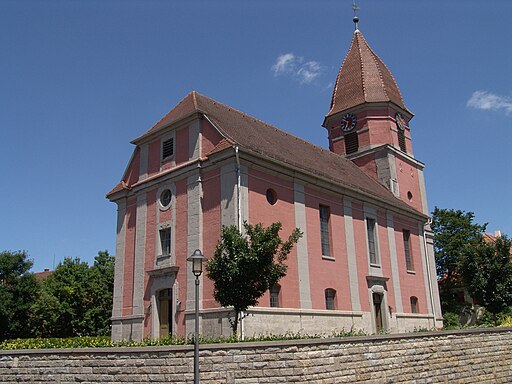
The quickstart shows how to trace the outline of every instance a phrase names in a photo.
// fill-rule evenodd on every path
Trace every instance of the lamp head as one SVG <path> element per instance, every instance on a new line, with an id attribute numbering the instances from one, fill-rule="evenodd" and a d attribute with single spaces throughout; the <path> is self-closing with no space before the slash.
<path id="1" fill-rule="evenodd" d="M 199 277 L 202 273 L 202 264 L 206 259 L 206 258 L 199 249 L 196 249 L 192 255 L 187 258 L 187 262 L 188 261 L 192 262 L 192 271 L 194 275 L 194 276 Z"/>

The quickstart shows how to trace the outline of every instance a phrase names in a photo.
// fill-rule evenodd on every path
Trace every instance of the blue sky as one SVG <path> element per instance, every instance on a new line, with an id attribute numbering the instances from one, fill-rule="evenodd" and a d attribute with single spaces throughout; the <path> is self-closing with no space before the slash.
<path id="1" fill-rule="evenodd" d="M 91 263 L 100 249 L 115 253 L 116 205 L 105 199 L 105 194 L 120 180 L 132 152 L 130 141 L 146 131 L 180 100 L 193 89 L 319 145 L 327 146 L 327 134 L 321 124 L 328 109 L 334 80 L 353 36 L 352 0 L 156 1 L 18 1 L 0 1 L 0 175 L 0 250 L 26 250 L 34 261 L 33 271 L 51 268 L 65 257 L 78 257 Z M 512 236 L 510 191 L 512 186 L 512 48 L 512 0 L 433 0 L 359 0 L 360 29 L 373 50 L 382 58 L 395 77 L 408 108 L 416 114 L 411 122 L 414 156 L 424 163 L 429 206 L 474 211 L 478 223 L 488 222 L 488 233 L 497 230 Z"/>

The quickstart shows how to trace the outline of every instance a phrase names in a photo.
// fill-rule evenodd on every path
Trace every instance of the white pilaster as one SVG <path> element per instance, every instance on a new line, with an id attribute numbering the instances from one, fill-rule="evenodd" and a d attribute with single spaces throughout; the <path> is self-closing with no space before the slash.
<path id="1" fill-rule="evenodd" d="M 387 227 L 389 247 L 391 265 L 392 279 L 393 288 L 394 294 L 395 308 L 394 313 L 403 313 L 403 305 L 402 301 L 400 279 L 395 238 L 395 233 L 393 215 L 388 212 L 387 215 Z"/>
<path id="2" fill-rule="evenodd" d="M 199 158 L 201 154 L 201 139 L 200 124 L 200 120 L 196 120 L 190 124 L 189 129 L 189 160 L 191 160 Z"/>
<path id="3" fill-rule="evenodd" d="M 122 313 L 123 292 L 124 280 L 124 257 L 125 247 L 126 225 L 126 200 L 117 201 L 118 210 L 117 215 L 117 229 L 116 246 L 115 263 L 114 278 L 113 301 L 112 317 L 117 318 L 121 317 Z M 122 324 L 118 321 L 112 321 L 112 341 L 120 341 L 122 338 Z"/>
<path id="4" fill-rule="evenodd" d="M 425 185 L 424 174 L 422 170 L 418 168 L 418 180 L 419 186 L 422 205 L 422 209 L 423 213 L 427 215 L 429 214 L 428 209 L 428 203 L 426 193 L 426 189 Z"/>
<path id="5" fill-rule="evenodd" d="M 303 237 L 298 240 L 297 247 L 297 258 L 298 268 L 299 288 L 300 308 L 305 309 L 312 309 L 310 286 L 309 263 L 308 257 L 307 228 L 305 201 L 304 186 L 294 182 L 294 197 L 295 219 L 295 224 L 303 233 Z"/>
<path id="6" fill-rule="evenodd" d="M 425 303 L 427 307 L 427 311 L 429 314 L 433 313 L 432 301 L 433 299 L 431 287 L 429 283 L 430 277 L 428 273 L 430 266 L 428 263 L 425 247 L 424 231 L 423 226 L 420 222 L 418 225 L 418 229 L 420 244 L 420 251 L 422 267 L 424 283 L 425 295 L 426 299 L 427 297 L 427 302 Z"/>
<path id="7" fill-rule="evenodd" d="M 237 181 L 236 165 L 235 162 L 222 166 L 220 171 L 221 173 L 220 177 L 221 189 L 221 222 L 222 226 L 237 225 L 237 203 L 236 201 L 237 197 L 236 193 Z"/>
<path id="8" fill-rule="evenodd" d="M 187 183 L 188 211 L 187 212 L 188 220 L 187 243 L 188 241 L 187 252 L 187 257 L 193 253 L 196 249 L 200 249 L 202 252 L 202 207 L 201 205 L 202 189 L 201 179 L 199 173 L 188 178 Z M 195 296 L 195 277 L 192 272 L 190 263 L 187 263 L 187 295 L 186 310 L 194 310 Z M 200 296 L 199 305 L 202 306 L 202 292 L 200 289 Z M 199 278 L 202 280 L 203 275 Z"/>
<path id="9" fill-rule="evenodd" d="M 351 201 L 344 198 L 343 203 L 344 211 L 345 229 L 346 249 L 347 253 L 349 278 L 350 294 L 353 311 L 360 311 L 361 309 L 359 290 L 358 274 L 356 252 L 353 221 Z"/>
<path id="10" fill-rule="evenodd" d="M 137 207 L 136 228 L 135 251 L 134 274 L 133 306 L 133 315 L 143 315 L 144 313 L 143 297 L 144 293 L 144 279 L 145 275 L 144 266 L 145 257 L 146 239 L 147 202 L 146 192 L 142 191 L 137 196 Z"/>
<path id="11" fill-rule="evenodd" d="M 140 157 L 139 161 L 140 163 L 139 176 L 139 180 L 143 180 L 147 178 L 148 176 L 148 167 L 149 147 L 149 143 L 145 143 L 140 146 Z"/>
<path id="12" fill-rule="evenodd" d="M 241 180 L 240 187 L 240 205 L 241 219 L 242 223 L 245 221 L 249 222 L 249 197 L 248 186 L 249 180 L 248 171 L 248 167 L 244 165 L 240 165 L 240 176 Z"/>

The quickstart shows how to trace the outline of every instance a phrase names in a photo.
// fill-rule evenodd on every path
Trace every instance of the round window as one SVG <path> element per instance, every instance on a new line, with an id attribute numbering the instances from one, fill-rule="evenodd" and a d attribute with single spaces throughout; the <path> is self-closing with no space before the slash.
<path id="1" fill-rule="evenodd" d="M 413 197 L 412 193 L 409 191 L 407 193 L 407 197 L 409 201 L 412 201 Z"/>
<path id="2" fill-rule="evenodd" d="M 163 207 L 167 207 L 170 205 L 172 197 L 172 194 L 170 190 L 168 189 L 166 189 L 161 193 L 160 198 L 160 202 L 162 206 Z"/>
<path id="3" fill-rule="evenodd" d="M 277 201 L 277 193 L 272 189 L 267 189 L 266 193 L 266 197 L 269 204 L 274 205 Z"/>

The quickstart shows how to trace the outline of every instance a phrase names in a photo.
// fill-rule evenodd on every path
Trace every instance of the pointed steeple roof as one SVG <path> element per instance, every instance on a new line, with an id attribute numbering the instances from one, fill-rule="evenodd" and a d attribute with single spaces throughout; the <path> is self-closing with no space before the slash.
<path id="1" fill-rule="evenodd" d="M 340 112 L 364 103 L 381 102 L 391 102 L 408 112 L 398 87 L 394 78 L 389 70 L 380 58 L 371 49 L 360 31 L 356 29 L 351 44 L 350 48 L 343 62 L 337 77 L 331 101 L 330 110 L 327 117 Z"/>

